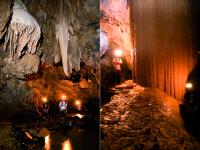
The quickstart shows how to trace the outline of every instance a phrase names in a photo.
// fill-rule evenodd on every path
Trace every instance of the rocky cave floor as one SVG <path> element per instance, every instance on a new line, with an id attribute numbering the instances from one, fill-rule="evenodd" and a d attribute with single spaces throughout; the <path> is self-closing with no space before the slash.
<path id="1" fill-rule="evenodd" d="M 165 150 L 200 150 L 200 143 L 193 137 L 188 133 L 184 127 L 179 111 L 179 105 L 177 101 L 171 97 L 157 89 L 145 88 L 130 82 L 131 81 L 127 81 L 111 89 L 114 94 L 110 99 L 110 102 L 104 104 L 101 108 L 101 146 L 103 150 L 117 150 L 121 149 L 126 150 L 147 150 L 151 149 L 154 150 L 158 149 Z"/>

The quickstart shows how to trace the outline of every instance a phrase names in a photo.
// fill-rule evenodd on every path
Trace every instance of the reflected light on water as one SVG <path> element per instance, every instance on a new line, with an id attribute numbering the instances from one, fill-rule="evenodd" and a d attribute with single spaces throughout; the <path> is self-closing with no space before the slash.
<path id="1" fill-rule="evenodd" d="M 73 116 L 74 117 L 76 116 L 79 117 L 80 119 L 84 117 L 84 115 L 78 113 Z"/>
<path id="2" fill-rule="evenodd" d="M 49 135 L 45 137 L 45 143 L 44 150 L 50 150 L 50 136 Z"/>
<path id="3" fill-rule="evenodd" d="M 72 146 L 70 140 L 67 140 L 63 142 L 62 146 L 62 150 L 72 150 Z"/>

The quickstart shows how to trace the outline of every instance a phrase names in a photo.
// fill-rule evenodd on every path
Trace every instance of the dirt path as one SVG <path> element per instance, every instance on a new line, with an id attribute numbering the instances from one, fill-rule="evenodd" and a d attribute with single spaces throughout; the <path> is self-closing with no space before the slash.
<path id="1" fill-rule="evenodd" d="M 126 83 L 125 83 L 112 90 L 117 90 L 118 92 L 112 97 L 110 102 L 101 107 L 101 129 L 102 133 L 101 140 L 101 146 L 103 150 L 116 150 L 120 149 L 127 150 L 147 150 L 151 149 L 172 150 L 200 150 L 200 143 L 198 142 L 186 132 L 183 126 L 181 118 L 179 114 L 179 105 L 176 100 L 157 89 L 144 88 L 137 85 L 132 89 L 127 88 Z"/>

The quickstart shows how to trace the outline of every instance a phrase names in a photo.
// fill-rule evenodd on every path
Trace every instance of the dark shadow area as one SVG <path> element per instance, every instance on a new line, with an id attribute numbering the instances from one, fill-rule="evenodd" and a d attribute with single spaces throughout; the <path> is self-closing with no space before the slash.
<path id="1" fill-rule="evenodd" d="M 185 94 L 184 95 L 183 104 L 180 105 L 180 112 L 184 122 L 186 128 L 193 136 L 199 140 L 200 140 L 200 119 L 199 121 L 200 113 L 200 56 L 198 56 L 198 59 L 196 64 L 192 71 L 190 73 L 188 77 L 186 85 L 188 83 L 192 85 L 190 88 L 186 86 Z M 194 42 L 194 49 L 198 51 L 197 52 L 199 55 L 200 47 L 200 41 L 199 43 L 200 35 L 200 27 L 199 29 L 200 23 L 200 8 L 199 10 L 200 4 L 200 0 L 193 0 L 189 2 L 189 6 L 192 13 L 193 26 Z"/>
<path id="2" fill-rule="evenodd" d="M 195 137 L 199 140 L 200 140 L 200 122 L 199 118 L 200 114 L 200 60 L 198 60 L 198 61 L 194 68 L 189 75 L 187 81 L 187 85 L 188 83 L 192 84 L 192 86 L 191 88 L 187 88 L 186 86 L 186 90 L 184 96 L 183 104 L 180 105 L 180 112 L 184 122 L 186 129 Z"/>
<path id="3" fill-rule="evenodd" d="M 101 105 L 103 105 L 109 102 L 111 97 L 117 92 L 111 89 L 115 87 L 115 86 L 127 80 L 133 79 L 132 78 L 132 71 L 128 69 L 127 62 L 126 63 L 125 59 L 123 59 L 124 63 L 122 63 L 121 67 L 121 71 L 117 71 L 113 68 L 105 67 L 106 66 L 101 67 Z"/>
<path id="4" fill-rule="evenodd" d="M 101 79 L 100 83 L 101 91 L 100 90 L 101 98 L 101 105 L 103 105 L 111 101 L 110 100 L 110 99 L 115 93 L 116 92 L 111 89 L 113 88 L 117 85 L 127 80 L 132 80 L 132 71 L 129 69 L 128 64 L 125 58 L 122 58 L 121 70 L 116 70 L 113 62 L 113 58 L 114 58 L 113 54 L 111 50 L 108 50 L 101 58 L 101 66 L 100 73 Z"/>

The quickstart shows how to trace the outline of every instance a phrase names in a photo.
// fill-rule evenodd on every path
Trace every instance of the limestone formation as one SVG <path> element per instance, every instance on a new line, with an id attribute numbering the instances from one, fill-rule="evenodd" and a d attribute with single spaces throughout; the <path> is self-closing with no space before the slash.
<path id="1" fill-rule="evenodd" d="M 1 40 L 3 36 L 4 36 L 7 31 L 7 24 L 8 24 L 11 17 L 12 11 L 12 5 L 11 0 L 1 0 L 0 3 L 0 15 L 1 13 L 0 18 L 0 40 Z"/>
<path id="2" fill-rule="evenodd" d="M 8 33 L 5 38 L 4 48 L 5 52 L 8 48 L 9 46 L 10 56 L 8 57 L 11 57 L 13 61 L 17 58 L 19 58 L 24 55 L 26 51 L 27 51 L 32 54 L 33 54 L 36 52 L 36 48 L 41 34 L 40 27 L 34 17 L 29 14 L 24 4 L 19 0 L 15 0 L 14 3 L 13 9 L 13 13 L 10 25 L 8 31 Z"/>

